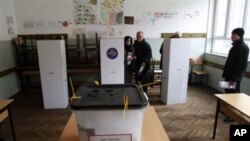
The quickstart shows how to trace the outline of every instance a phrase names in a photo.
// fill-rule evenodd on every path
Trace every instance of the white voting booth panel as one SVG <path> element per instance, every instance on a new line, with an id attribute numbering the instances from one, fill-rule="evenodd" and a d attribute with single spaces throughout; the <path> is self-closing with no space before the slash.
<path id="1" fill-rule="evenodd" d="M 188 76 L 189 64 L 189 57 L 190 43 L 190 39 L 186 38 L 173 38 L 171 39 L 166 39 L 164 40 L 163 53 L 163 69 L 162 74 L 161 95 L 161 100 L 168 105 L 173 104 L 186 103 L 187 87 Z"/>
<path id="2" fill-rule="evenodd" d="M 41 41 L 37 41 L 37 45 L 39 62 L 40 73 L 42 88 L 44 107 L 46 109 L 66 108 L 68 104 L 68 91 L 67 76 L 66 61 L 65 44 L 63 40 L 43 40 Z"/>
<path id="3" fill-rule="evenodd" d="M 101 68 L 101 83 L 104 84 L 124 84 L 124 39 L 118 39 L 106 38 L 102 38 L 100 41 Z"/>

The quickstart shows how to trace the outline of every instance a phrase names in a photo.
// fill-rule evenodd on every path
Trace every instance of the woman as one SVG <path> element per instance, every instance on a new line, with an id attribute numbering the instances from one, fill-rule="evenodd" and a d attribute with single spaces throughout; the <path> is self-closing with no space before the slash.
<path id="1" fill-rule="evenodd" d="M 125 36 L 124 41 L 124 59 L 125 57 L 124 61 L 125 75 L 125 83 L 131 83 L 132 81 L 133 64 L 133 46 L 132 48 L 133 42 L 132 44 L 133 40 L 132 37 L 128 36 Z"/>

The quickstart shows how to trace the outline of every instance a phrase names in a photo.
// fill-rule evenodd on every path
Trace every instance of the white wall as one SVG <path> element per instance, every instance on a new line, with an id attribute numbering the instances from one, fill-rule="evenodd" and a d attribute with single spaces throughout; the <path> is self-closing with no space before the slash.
<path id="1" fill-rule="evenodd" d="M 15 52 L 14 47 L 12 43 L 12 38 L 16 36 L 17 32 L 15 13 L 14 5 L 13 0 L 0 0 L 0 49 L 0 71 L 2 71 L 15 67 L 16 63 L 15 62 Z M 8 98 L 12 96 L 17 93 L 19 89 L 17 75 L 16 77 L 16 73 L 11 73 L 11 74 L 1 77 L 0 78 L 0 99 Z M 9 26 L 7 25 L 7 21 L 6 16 L 13 17 L 13 24 L 11 24 L 12 29 L 13 27 L 14 34 L 9 34 L 8 29 L 9 31 Z"/>
<path id="2" fill-rule="evenodd" d="M 73 21 L 73 0 L 14 0 L 15 2 L 17 20 L 18 32 L 19 34 L 52 33 L 60 33 L 64 32 L 70 34 L 68 35 L 73 35 L 73 30 L 77 29 L 82 30 L 89 34 L 91 37 L 91 32 L 95 31 L 99 32 L 103 32 L 105 31 L 110 32 L 115 31 L 113 32 L 117 33 L 111 36 L 118 37 L 123 37 L 126 35 L 130 35 L 135 37 L 135 33 L 139 30 L 145 31 L 145 36 L 149 38 L 159 38 L 162 32 L 173 32 L 177 31 L 184 32 L 201 32 L 206 33 L 207 25 L 208 8 L 209 0 L 128 0 L 124 1 L 124 16 L 133 16 L 137 19 L 144 19 L 144 14 L 149 11 L 154 12 L 174 11 L 179 14 L 173 18 L 168 18 L 164 20 L 157 20 L 154 25 L 148 21 L 142 24 L 138 23 L 133 25 L 99 25 L 101 24 L 93 25 L 81 25 L 71 24 L 67 27 L 59 27 L 53 28 L 46 26 L 46 22 L 65 21 L 63 20 Z M 40 21 L 45 23 L 45 27 L 26 29 L 23 27 L 23 23 L 27 21 Z M 192 18 L 188 18 L 185 14 L 190 14 L 188 13 L 194 14 Z M 97 0 L 99 5 L 101 0 Z M 100 12 L 100 9 L 97 9 L 98 13 Z M 198 12 L 195 15 L 194 12 Z"/>
<path id="3" fill-rule="evenodd" d="M 168 11 L 176 12 L 179 14 L 174 18 L 170 18 L 163 20 L 159 20 L 153 25 L 147 22 L 143 24 L 125 25 L 103 25 L 99 24 L 95 25 L 81 25 L 71 24 L 67 27 L 61 27 L 53 28 L 46 26 L 42 28 L 35 28 L 27 29 L 23 27 L 23 23 L 27 21 L 39 21 L 44 22 L 48 22 L 68 20 L 73 21 L 73 0 L 14 0 L 16 9 L 18 32 L 20 34 L 29 34 L 56 33 L 68 33 L 72 39 L 73 34 L 73 30 L 77 29 L 82 30 L 86 32 L 88 37 L 93 37 L 91 33 L 98 31 L 102 36 L 102 32 L 112 32 L 109 30 L 114 30 L 114 32 L 121 32 L 121 34 L 114 35 L 114 37 L 124 37 L 125 35 L 129 35 L 135 38 L 136 32 L 140 30 L 144 31 L 146 40 L 148 41 L 152 48 L 153 57 L 157 60 L 161 59 L 160 58 L 159 50 L 163 39 L 159 36 L 164 32 L 173 32 L 177 31 L 184 32 L 198 32 L 207 33 L 207 20 L 208 16 L 209 0 L 128 0 L 124 1 L 124 16 L 134 16 L 135 19 L 143 19 L 144 14 L 149 11 L 153 12 L 157 12 Z M 191 43 L 192 47 L 191 48 L 190 57 L 195 58 L 200 57 L 204 53 L 205 47 L 205 40 L 193 39 Z M 192 18 L 188 18 L 184 17 L 184 13 L 192 13 L 196 11 L 199 11 L 199 15 Z M 99 6 L 101 0 L 98 0 Z M 100 8 L 96 11 L 100 12 Z"/>

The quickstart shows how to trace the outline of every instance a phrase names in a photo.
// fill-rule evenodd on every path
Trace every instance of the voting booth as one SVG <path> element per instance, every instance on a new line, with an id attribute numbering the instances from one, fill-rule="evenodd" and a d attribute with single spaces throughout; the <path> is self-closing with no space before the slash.
<path id="1" fill-rule="evenodd" d="M 68 104 L 68 93 L 67 72 L 66 55 L 65 48 L 65 44 L 64 40 L 41 40 L 37 41 L 38 56 L 39 62 L 39 67 L 41 80 L 43 97 L 44 108 L 46 109 L 50 109 L 67 108 Z"/>
<path id="2" fill-rule="evenodd" d="M 189 66 L 189 59 L 190 43 L 190 39 L 188 38 L 169 38 L 164 40 L 163 49 L 163 60 L 162 65 L 163 63 L 161 90 L 161 99 L 166 105 L 174 104 L 186 103 L 187 89 L 188 76 Z"/>
<path id="3" fill-rule="evenodd" d="M 101 68 L 101 84 L 124 84 L 124 39 L 110 38 L 101 38 L 100 41 Z"/>

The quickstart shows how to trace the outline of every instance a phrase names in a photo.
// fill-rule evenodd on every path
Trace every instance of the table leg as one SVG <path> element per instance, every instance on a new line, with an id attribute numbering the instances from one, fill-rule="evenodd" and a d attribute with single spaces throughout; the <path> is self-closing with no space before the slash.
<path id="1" fill-rule="evenodd" d="M 11 109 L 9 105 L 8 107 L 9 119 L 11 127 L 13 138 L 14 141 L 16 141 L 16 136 L 13 122 Z"/>
<path id="2" fill-rule="evenodd" d="M 221 100 L 217 99 L 217 104 L 215 116 L 214 126 L 213 131 L 213 135 L 212 139 L 215 139 L 216 131 L 217 125 L 218 115 L 220 107 L 220 101 Z"/>

